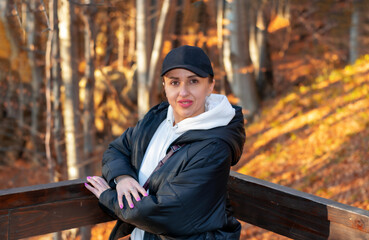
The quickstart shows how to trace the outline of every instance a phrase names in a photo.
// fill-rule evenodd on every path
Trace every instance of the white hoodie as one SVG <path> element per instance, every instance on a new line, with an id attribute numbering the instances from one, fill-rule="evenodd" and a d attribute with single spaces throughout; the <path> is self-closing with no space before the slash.
<path id="1" fill-rule="evenodd" d="M 235 115 L 235 110 L 231 105 L 225 95 L 212 94 L 206 99 L 205 106 L 205 112 L 194 117 L 187 118 L 173 126 L 174 121 L 173 108 L 170 106 L 168 107 L 167 118 L 162 122 L 153 136 L 145 153 L 145 155 L 139 171 L 139 182 L 142 187 L 157 165 L 159 161 L 165 157 L 166 151 L 173 141 L 187 131 L 192 130 L 204 130 L 227 125 L 232 120 Z M 136 227 L 131 234 L 131 240 L 142 240 L 144 235 L 144 231 Z"/>

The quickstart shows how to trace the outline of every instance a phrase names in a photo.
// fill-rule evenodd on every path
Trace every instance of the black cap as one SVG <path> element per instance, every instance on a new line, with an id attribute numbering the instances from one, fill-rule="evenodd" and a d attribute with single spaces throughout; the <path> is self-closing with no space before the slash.
<path id="1" fill-rule="evenodd" d="M 193 46 L 184 45 L 180 47 L 172 49 L 167 55 L 164 60 L 162 64 L 162 69 L 161 76 L 162 76 L 169 71 L 176 68 L 183 68 L 188 70 L 196 74 L 201 77 L 208 77 L 209 75 L 214 76 L 212 66 L 209 58 L 201 48 Z"/>

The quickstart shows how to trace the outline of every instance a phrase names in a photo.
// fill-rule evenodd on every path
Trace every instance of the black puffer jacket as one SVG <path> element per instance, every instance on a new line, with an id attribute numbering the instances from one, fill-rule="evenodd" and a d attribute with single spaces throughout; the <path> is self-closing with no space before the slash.
<path id="1" fill-rule="evenodd" d="M 236 219 L 232 217 L 226 205 L 227 199 L 226 189 L 230 166 L 237 163 L 242 153 L 245 136 L 243 117 L 240 107 L 234 106 L 236 110 L 236 115 L 227 126 L 204 130 L 192 130 L 188 131 L 175 140 L 171 145 L 186 144 L 168 160 L 165 165 L 152 175 L 149 186 L 150 195 L 135 203 L 134 209 L 126 208 L 120 209 L 117 200 L 117 195 L 113 178 L 122 175 L 129 175 L 137 180 L 140 167 L 147 147 L 157 128 L 167 115 L 168 103 L 165 102 L 151 109 L 145 117 L 133 128 L 129 128 L 118 138 L 110 144 L 103 157 L 103 175 L 112 188 L 102 193 L 100 197 L 100 204 L 104 210 L 120 219 L 112 233 L 111 239 L 116 239 L 123 234 L 131 233 L 133 225 L 145 230 L 145 239 L 239 239 L 240 225 Z M 124 198 L 124 206 L 128 205 Z"/>

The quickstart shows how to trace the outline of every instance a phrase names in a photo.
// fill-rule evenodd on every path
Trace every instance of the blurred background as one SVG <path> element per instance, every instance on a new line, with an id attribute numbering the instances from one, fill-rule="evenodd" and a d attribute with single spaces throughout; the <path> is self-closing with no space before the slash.
<path id="1" fill-rule="evenodd" d="M 215 72 L 215 92 L 227 95 L 230 101 L 243 107 L 247 137 L 243 155 L 239 163 L 232 170 L 353 206 L 369 210 L 369 14 L 369 1 L 363 0 L 109 0 L 0 0 L 0 176 L 0 189 L 4 189 L 78 178 L 100 173 L 101 157 L 109 142 L 120 135 L 127 127 L 132 126 L 152 107 L 165 99 L 160 78 L 160 70 L 163 57 L 173 48 L 186 44 L 201 47 L 211 58 Z M 36 237 L 31 239 L 107 239 L 114 223 L 108 223 L 67 232 Z M 282 239 L 286 238 L 243 223 L 242 239 Z"/>

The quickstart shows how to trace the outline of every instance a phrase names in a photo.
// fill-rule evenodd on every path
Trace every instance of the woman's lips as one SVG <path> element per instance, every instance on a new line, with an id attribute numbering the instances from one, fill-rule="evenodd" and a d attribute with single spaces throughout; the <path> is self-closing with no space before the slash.
<path id="1" fill-rule="evenodd" d="M 190 107 L 193 103 L 193 101 L 185 99 L 186 100 L 182 100 L 178 101 L 179 105 L 184 108 L 186 108 Z"/>

